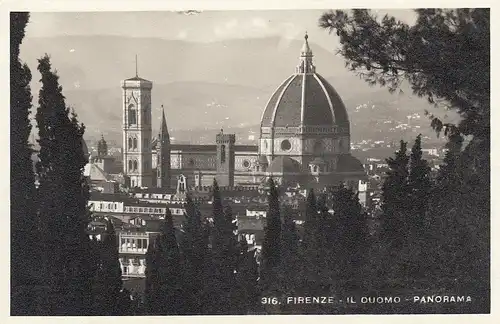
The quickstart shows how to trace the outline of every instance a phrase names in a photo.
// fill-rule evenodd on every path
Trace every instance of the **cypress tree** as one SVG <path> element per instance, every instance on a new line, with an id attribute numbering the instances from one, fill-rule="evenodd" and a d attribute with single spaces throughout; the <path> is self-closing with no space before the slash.
<path id="1" fill-rule="evenodd" d="M 244 315 L 257 311 L 259 299 L 258 282 L 258 266 L 254 256 L 254 251 L 248 251 L 248 245 L 245 239 L 242 239 L 239 244 L 240 248 L 237 271 L 237 294 L 235 295 L 235 299 L 237 307 L 237 314 Z"/>
<path id="2" fill-rule="evenodd" d="M 226 220 L 224 215 L 221 197 L 219 188 L 215 177 L 213 181 L 212 194 L 212 206 L 213 210 L 212 213 L 212 217 L 214 225 L 213 249 L 219 253 L 223 250 L 225 232 L 227 228 Z"/>
<path id="3" fill-rule="evenodd" d="M 214 311 L 221 314 L 227 314 L 232 312 L 234 298 L 233 298 L 235 282 L 235 274 L 237 251 L 237 242 L 234 230 L 235 230 L 233 222 L 231 209 L 229 207 L 223 208 L 219 188 L 214 178 L 213 187 L 213 198 L 212 202 L 213 208 L 213 226 L 212 249 L 214 272 L 212 276 L 213 283 L 212 286 L 214 297 L 212 301 Z"/>
<path id="4" fill-rule="evenodd" d="M 317 242 L 319 230 L 319 220 L 316 197 L 315 198 L 314 189 L 310 189 L 307 195 L 305 217 L 304 231 L 303 244 L 306 246 L 310 246 L 312 250 L 317 246 Z"/>
<path id="5" fill-rule="evenodd" d="M 393 246 L 400 246 L 405 234 L 405 220 L 408 207 L 407 201 L 408 193 L 407 189 L 408 169 L 409 156 L 407 154 L 407 142 L 401 141 L 399 150 L 395 153 L 395 157 L 386 159 L 389 166 L 389 171 L 388 171 L 382 187 L 382 209 L 383 213 L 382 228 L 382 237 L 387 243 Z"/>
<path id="6" fill-rule="evenodd" d="M 335 237 L 333 243 L 335 255 L 334 261 L 335 277 L 345 282 L 349 281 L 349 284 L 359 288 L 360 286 L 360 276 L 364 275 L 360 272 L 363 253 L 367 247 L 368 232 L 366 220 L 366 215 L 363 211 L 356 193 L 351 189 L 343 187 L 338 187 L 332 191 L 332 197 L 335 225 L 335 230 L 331 235 Z"/>
<path id="7" fill-rule="evenodd" d="M 184 310 L 183 306 L 184 300 L 183 301 L 182 278 L 181 259 L 178 245 L 176 239 L 172 216 L 168 208 L 162 227 L 160 235 L 158 238 L 158 250 L 155 257 L 158 258 L 157 263 L 159 266 L 157 271 L 158 275 L 158 301 L 159 308 L 155 314 L 160 315 L 169 315 L 182 314 Z"/>
<path id="8" fill-rule="evenodd" d="M 282 250 L 281 248 L 282 257 L 281 257 L 284 262 L 288 263 L 290 267 L 294 266 L 296 262 L 296 258 L 298 254 L 299 238 L 296 226 L 293 217 L 293 212 L 289 206 L 282 205 L 282 212 L 283 216 L 282 225 Z"/>
<path id="9" fill-rule="evenodd" d="M 427 235 L 428 239 L 436 243 L 430 245 L 433 259 L 431 263 L 434 276 L 437 277 L 439 282 L 443 282 L 444 276 L 457 277 L 457 265 L 462 259 L 459 253 L 455 253 L 456 249 L 460 246 L 463 224 L 455 211 L 459 209 L 465 199 L 469 199 L 469 193 L 464 182 L 465 178 L 465 169 L 462 165 L 462 151 L 463 137 L 458 134 L 453 134 L 445 146 L 448 150 L 438 173 L 431 197 L 430 209 L 426 217 L 431 229 Z"/>
<path id="10" fill-rule="evenodd" d="M 429 230 L 429 225 L 426 221 L 426 213 L 428 208 L 431 191 L 430 166 L 429 168 L 427 161 L 422 158 L 421 139 L 421 135 L 418 135 L 412 148 L 410 156 L 408 181 L 407 185 L 408 191 L 408 209 L 406 223 L 406 227 L 407 241 L 406 245 L 407 253 L 406 270 L 408 278 L 414 281 L 427 277 L 428 273 L 427 269 L 429 268 L 431 263 L 429 259 L 429 249 L 433 244 L 428 240 Z"/>
<path id="11" fill-rule="evenodd" d="M 408 187 L 409 191 L 410 217 L 409 221 L 410 233 L 415 237 L 421 237 L 426 231 L 424 228 L 424 220 L 429 200 L 431 187 L 430 170 L 427 161 L 422 158 L 421 135 L 419 134 L 416 139 L 411 151 L 409 164 Z"/>
<path id="12" fill-rule="evenodd" d="M 146 257 L 145 282 L 145 299 L 146 313 L 150 315 L 155 315 L 162 306 L 159 302 L 160 301 L 159 290 L 159 272 L 158 243 L 155 237 L 150 243 L 147 250 Z"/>
<path id="13" fill-rule="evenodd" d="M 31 89 L 29 85 L 32 78 L 30 70 L 26 64 L 22 64 L 19 58 L 20 46 L 25 35 L 25 29 L 29 19 L 29 13 L 23 12 L 11 12 L 10 17 L 10 117 L 11 122 L 10 133 L 10 151 L 11 161 L 10 165 L 11 239 L 11 315 L 33 315 L 38 312 L 36 297 L 40 291 L 34 290 L 39 284 L 39 271 L 40 257 L 38 253 L 39 235 L 39 226 L 35 208 L 35 179 L 33 170 L 32 149 L 29 144 L 29 136 L 32 129 L 29 116 L 32 105 Z"/>
<path id="14" fill-rule="evenodd" d="M 185 273 L 185 280 L 184 284 L 186 303 L 186 314 L 203 314 L 204 299 L 206 286 L 205 285 L 205 280 L 207 276 L 208 240 L 206 229 L 202 225 L 201 216 L 190 196 L 186 198 L 186 219 L 182 227 L 181 248 Z"/>
<path id="15" fill-rule="evenodd" d="M 262 247 L 262 260 L 260 276 L 261 284 L 264 290 L 268 289 L 270 284 L 273 282 L 276 275 L 277 269 L 280 263 L 281 249 L 281 224 L 278 189 L 271 177 L 268 182 L 269 191 L 268 198 L 267 224 L 264 230 L 264 239 Z"/>
<path id="16" fill-rule="evenodd" d="M 331 197 L 331 192 L 326 192 L 318 196 L 317 203 L 318 203 L 319 221 L 320 222 L 319 241 L 320 251 L 318 253 L 320 268 L 320 273 L 326 285 L 330 288 L 335 281 L 335 271 L 337 264 L 336 256 L 337 231 L 338 233 L 337 224 L 337 219 L 332 215 L 331 210 L 335 208 L 333 205 L 329 205 L 329 194 Z"/>
<path id="17" fill-rule="evenodd" d="M 290 207 L 282 204 L 281 211 L 282 215 L 281 250 L 281 264 L 280 277 L 282 281 L 281 287 L 283 288 L 283 293 L 288 296 L 292 295 L 295 292 L 298 281 L 298 271 L 300 270 L 299 257 L 299 237 L 296 226 L 294 222 L 292 211 Z"/>
<path id="18" fill-rule="evenodd" d="M 106 229 L 101 247 L 102 255 L 100 269 L 99 273 L 102 284 L 100 292 L 103 296 L 101 307 L 101 314 L 109 316 L 113 316 L 120 315 L 120 297 L 122 289 L 122 275 L 119 258 L 116 233 L 111 220 L 107 219 L 106 224 Z"/>
<path id="19" fill-rule="evenodd" d="M 51 71 L 50 59 L 47 55 L 39 59 L 38 69 L 41 74 L 42 86 L 39 95 L 39 105 L 36 116 L 39 132 L 40 160 L 37 164 L 37 171 L 39 178 L 38 198 L 39 204 L 39 216 L 42 224 L 43 262 L 45 270 L 44 278 L 49 291 L 44 309 L 49 315 L 83 315 L 88 313 L 91 296 L 89 262 L 90 257 L 89 240 L 86 230 L 89 220 L 88 206 L 89 190 L 83 176 L 83 169 L 88 160 L 83 150 L 83 135 L 85 127 L 78 123 L 75 113 L 67 108 L 57 74 Z"/>
<path id="20" fill-rule="evenodd" d="M 226 238 L 226 272 L 227 277 L 224 280 L 227 291 L 229 310 L 230 314 L 237 314 L 236 293 L 237 295 L 236 282 L 236 276 L 238 265 L 238 259 L 240 251 L 237 236 L 237 226 L 233 216 L 232 210 L 230 206 L 228 206 L 224 209 L 224 213 L 226 221 L 226 227 L 227 229 L 225 234 Z"/>

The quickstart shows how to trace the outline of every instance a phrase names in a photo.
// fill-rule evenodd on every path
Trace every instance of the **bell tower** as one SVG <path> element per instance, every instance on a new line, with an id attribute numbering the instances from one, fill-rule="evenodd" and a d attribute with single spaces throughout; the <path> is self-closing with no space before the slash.
<path id="1" fill-rule="evenodd" d="M 217 182 L 220 187 L 227 187 L 225 186 L 234 187 L 235 154 L 235 134 L 224 134 L 222 128 L 220 133 L 216 135 L 216 150 L 217 154 L 216 159 L 216 178 Z"/>
<path id="2" fill-rule="evenodd" d="M 162 119 L 158 136 L 156 150 L 157 165 L 156 184 L 157 188 L 170 188 L 171 175 L 170 168 L 170 137 L 168 131 L 164 110 L 162 104 Z"/>
<path id="3" fill-rule="evenodd" d="M 129 187 L 152 187 L 152 156 L 151 139 L 152 135 L 151 118 L 151 96 L 152 82 L 139 77 L 137 71 L 137 56 L 136 58 L 136 73 L 135 77 L 124 80 L 121 82 L 123 97 L 122 96 L 123 114 L 123 172 L 129 182 Z"/>

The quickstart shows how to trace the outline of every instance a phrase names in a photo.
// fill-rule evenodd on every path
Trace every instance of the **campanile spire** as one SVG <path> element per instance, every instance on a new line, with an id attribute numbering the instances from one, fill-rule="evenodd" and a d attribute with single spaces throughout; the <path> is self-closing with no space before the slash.
<path id="1" fill-rule="evenodd" d="M 135 56 L 135 76 L 137 79 L 138 75 L 138 66 L 137 53 Z"/>

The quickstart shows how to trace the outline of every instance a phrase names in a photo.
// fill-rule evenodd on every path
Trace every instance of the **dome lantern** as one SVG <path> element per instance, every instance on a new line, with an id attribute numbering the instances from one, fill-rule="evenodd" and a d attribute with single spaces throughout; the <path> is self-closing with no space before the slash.
<path id="1" fill-rule="evenodd" d="M 301 50 L 299 61 L 299 63 L 296 68 L 296 73 L 298 74 L 309 73 L 315 73 L 315 67 L 312 61 L 313 55 L 308 43 L 308 38 L 307 31 L 304 37 L 304 43 Z"/>

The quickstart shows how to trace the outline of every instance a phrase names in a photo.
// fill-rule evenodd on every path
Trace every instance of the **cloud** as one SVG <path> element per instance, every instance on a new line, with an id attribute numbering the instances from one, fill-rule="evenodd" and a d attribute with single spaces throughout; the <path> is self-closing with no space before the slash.
<path id="1" fill-rule="evenodd" d="M 254 27 L 266 29 L 268 28 L 268 22 L 264 20 L 265 19 L 258 17 L 256 17 L 252 19 L 252 23 Z"/>
<path id="2" fill-rule="evenodd" d="M 182 30 L 177 33 L 176 38 L 182 40 L 186 39 L 188 35 L 188 32 L 186 30 Z"/>
<path id="3" fill-rule="evenodd" d="M 214 27 L 214 33 L 216 37 L 221 38 L 235 38 L 256 37 L 267 36 L 269 33 L 269 27 L 268 22 L 264 19 L 260 17 L 253 17 L 245 20 L 239 19 L 234 18 L 219 24 Z"/>
<path id="4" fill-rule="evenodd" d="M 229 20 L 220 23 L 214 26 L 213 31 L 216 39 L 241 38 L 255 38 L 262 37 L 277 36 L 282 39 L 280 46 L 287 47 L 292 40 L 301 38 L 305 32 L 304 28 L 291 22 L 277 22 L 275 23 L 261 17 L 256 16 L 251 18 L 241 19 L 237 19 L 233 18 Z"/>

